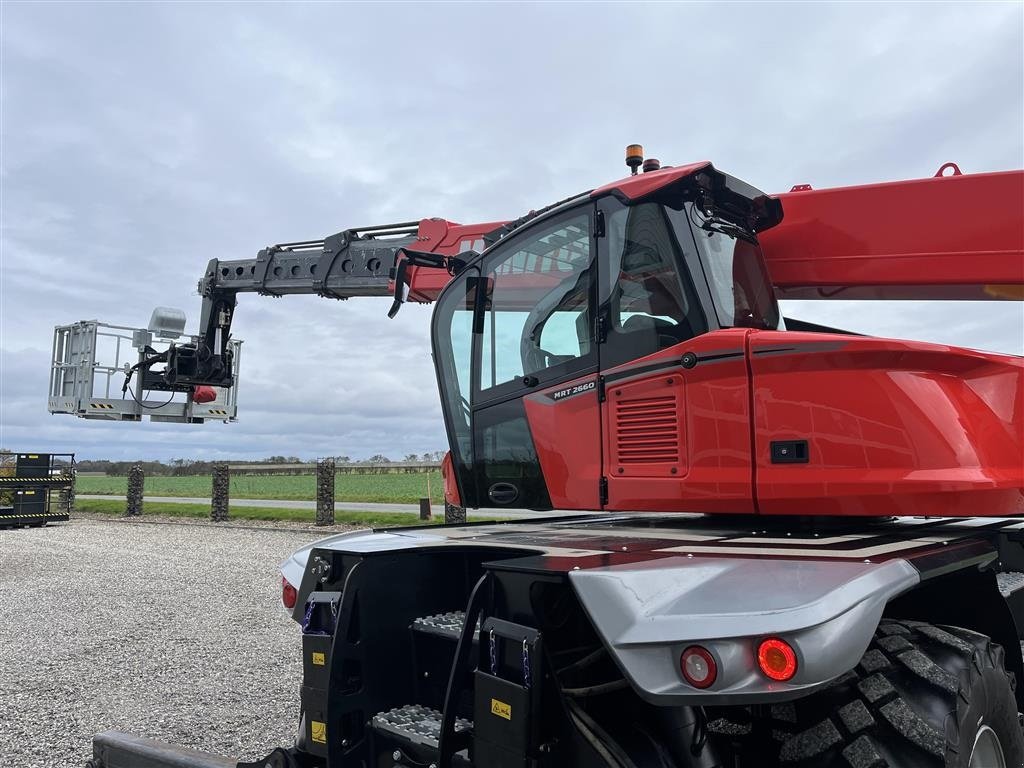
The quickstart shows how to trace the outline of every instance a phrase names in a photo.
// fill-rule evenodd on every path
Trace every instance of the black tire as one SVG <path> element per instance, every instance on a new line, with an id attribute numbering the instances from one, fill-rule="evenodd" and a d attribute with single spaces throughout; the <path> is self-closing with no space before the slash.
<path id="1" fill-rule="evenodd" d="M 860 664 L 824 690 L 790 704 L 772 706 L 768 738 L 778 746 L 777 765 L 788 768 L 968 768 L 977 735 L 981 729 L 990 728 L 998 738 L 1007 768 L 1024 767 L 1024 739 L 1014 694 L 1016 680 L 1005 670 L 1003 649 L 987 637 L 967 630 L 918 622 L 886 619 L 882 622 Z M 760 758 L 749 764 L 760 768 L 773 762 L 764 759 L 764 740 Z"/>

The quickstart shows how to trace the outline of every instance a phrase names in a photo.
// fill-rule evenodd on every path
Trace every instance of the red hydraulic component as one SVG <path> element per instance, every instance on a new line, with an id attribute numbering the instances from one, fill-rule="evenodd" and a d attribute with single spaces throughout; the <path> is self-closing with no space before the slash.
<path id="1" fill-rule="evenodd" d="M 216 400 L 217 394 L 216 389 L 211 386 L 198 385 L 198 386 L 193 387 L 192 394 L 193 402 L 201 404 L 212 402 Z"/>
<path id="2" fill-rule="evenodd" d="M 438 218 L 420 220 L 415 249 L 447 256 L 453 256 L 469 250 L 482 251 L 485 247 L 484 236 L 499 228 L 506 222 L 500 221 L 466 225 L 462 225 Z M 451 279 L 450 275 L 443 270 L 411 266 L 408 273 L 409 289 L 408 301 L 427 303 L 434 301 Z"/>

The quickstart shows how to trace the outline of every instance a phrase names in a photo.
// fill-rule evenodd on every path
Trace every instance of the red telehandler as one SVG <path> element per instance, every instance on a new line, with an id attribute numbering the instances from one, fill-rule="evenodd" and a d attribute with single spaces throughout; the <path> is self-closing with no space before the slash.
<path id="1" fill-rule="evenodd" d="M 231 385 L 230 328 L 238 293 L 315 293 L 336 299 L 393 294 L 393 315 L 404 301 L 436 301 L 430 335 L 451 455 L 445 462 L 447 502 L 465 507 L 592 511 L 593 515 L 348 533 L 300 549 L 282 565 L 284 604 L 302 629 L 301 717 L 295 742 L 245 766 L 280 768 L 764 768 L 1020 768 L 1024 763 L 1021 631 L 1024 627 L 1024 376 L 1022 358 L 925 343 L 872 338 L 782 317 L 776 298 L 1019 299 L 1024 281 L 1024 172 L 943 175 L 914 181 L 767 195 L 704 162 L 662 169 L 633 145 L 626 153 L 633 175 L 511 221 L 466 226 L 432 219 L 265 248 L 253 260 L 211 261 L 199 287 L 204 301 L 199 335 L 137 365 L 144 387 L 176 391 Z M 94 738 L 95 768 L 233 767 L 235 762 L 109 731 Z"/>

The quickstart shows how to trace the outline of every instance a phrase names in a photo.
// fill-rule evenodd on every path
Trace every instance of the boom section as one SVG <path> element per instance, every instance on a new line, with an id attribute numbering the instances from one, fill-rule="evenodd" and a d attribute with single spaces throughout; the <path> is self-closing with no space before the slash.
<path id="1" fill-rule="evenodd" d="M 346 230 L 322 239 L 276 244 L 260 250 L 254 259 L 228 260 L 211 259 L 197 289 L 203 298 L 199 332 L 194 344 L 177 347 L 168 363 L 174 374 L 176 388 L 203 385 L 230 386 L 232 382 L 231 351 L 229 347 L 230 331 L 238 293 L 255 293 L 272 296 L 313 295 L 342 300 L 355 297 L 389 296 L 393 270 L 399 249 L 415 246 L 428 250 L 433 244 L 422 234 L 423 222 L 405 222 L 396 224 Z"/>
<path id="2" fill-rule="evenodd" d="M 261 249 L 254 259 L 223 261 L 212 258 L 199 285 L 199 292 L 205 298 L 214 299 L 220 295 L 248 292 L 279 296 L 297 294 L 317 295 L 329 298 L 345 299 L 358 296 L 384 296 L 389 294 L 389 275 L 399 248 L 412 247 L 417 243 L 419 222 L 407 222 L 392 225 L 346 230 L 323 239 L 277 244 Z"/>
<path id="3" fill-rule="evenodd" d="M 970 174 L 941 175 L 943 169 L 933 178 L 817 190 L 803 184 L 778 197 L 786 213 L 783 222 L 759 236 L 776 294 L 782 299 L 921 300 L 1024 300 L 1024 171 Z"/>

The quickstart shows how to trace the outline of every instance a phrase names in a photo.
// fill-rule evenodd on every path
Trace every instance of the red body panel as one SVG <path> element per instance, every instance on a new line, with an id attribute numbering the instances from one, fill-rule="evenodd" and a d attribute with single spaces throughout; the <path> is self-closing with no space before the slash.
<path id="1" fill-rule="evenodd" d="M 596 386 L 578 395 L 555 401 L 551 396 L 553 392 L 596 381 L 594 374 L 526 396 L 524 401 L 527 418 L 552 505 L 557 509 L 600 509 L 599 482 L 601 475 L 601 453 L 600 426 Z"/>
<path id="2" fill-rule="evenodd" d="M 415 249 L 451 256 L 472 249 L 479 251 L 483 250 L 483 237 L 505 223 L 500 221 L 466 225 L 462 225 L 442 219 L 433 218 L 420 220 Z M 445 270 L 413 267 L 409 271 L 409 300 L 424 303 L 433 302 L 452 278 Z"/>
<path id="3" fill-rule="evenodd" d="M 441 473 L 443 481 L 444 498 L 447 503 L 456 506 L 463 506 L 456 479 L 451 451 L 446 451 L 441 464 Z"/>
<path id="4" fill-rule="evenodd" d="M 608 479 L 608 510 L 753 513 L 749 381 L 743 349 L 747 330 L 719 330 L 606 372 L 606 402 L 598 403 L 597 387 L 557 401 L 550 398 L 553 392 L 596 381 L 594 374 L 526 396 L 525 403 L 528 422 L 553 507 L 565 509 L 601 509 L 598 488 L 602 475 Z M 677 364 L 684 351 L 714 359 L 687 371 Z"/>
<path id="5" fill-rule="evenodd" d="M 663 187 L 693 174 L 711 165 L 710 161 L 702 161 L 681 166 L 665 167 L 660 170 L 629 176 L 602 186 L 592 191 L 591 197 L 595 198 L 607 194 L 617 194 L 629 200 L 637 200 Z"/>
<path id="6" fill-rule="evenodd" d="M 754 408 L 757 506 L 761 513 L 808 515 L 879 515 L 1004 516 L 1024 513 L 1024 360 L 940 345 L 859 337 L 789 332 L 752 332 L 749 339 Z M 810 451 L 807 464 L 772 464 L 769 447 L 770 441 L 807 439 Z"/>
<path id="7" fill-rule="evenodd" d="M 838 335 L 732 329 L 713 332 L 606 372 L 606 401 L 599 404 L 596 387 L 562 400 L 551 400 L 551 392 L 596 381 L 592 375 L 526 397 L 526 413 L 553 506 L 565 509 L 600 509 L 597 488 L 602 475 L 607 478 L 607 510 L 826 516 L 1004 516 L 1024 513 L 1024 360 L 939 345 Z M 770 443 L 805 439 L 809 446 L 808 463 L 778 464 L 771 461 Z M 699 359 L 692 369 L 678 365 L 684 351 Z"/>
<path id="8" fill-rule="evenodd" d="M 1024 171 L 940 177 L 833 189 L 798 191 L 778 196 L 784 209 L 783 222 L 759 235 L 772 282 L 780 298 L 813 299 L 967 299 L 1024 298 Z"/>
<path id="9" fill-rule="evenodd" d="M 605 372 L 607 397 L 602 414 L 605 466 L 608 488 L 607 510 L 753 513 L 749 380 L 744 348 L 747 329 L 727 329 L 713 332 Z M 673 406 L 677 409 L 675 434 L 666 433 L 662 419 Z M 695 354 L 702 361 L 689 370 L 677 364 L 685 351 Z M 644 443 L 632 437 L 645 420 L 651 428 Z M 646 367 L 661 362 L 672 365 L 668 368 L 644 372 Z M 666 453 L 671 452 L 673 440 L 678 447 L 678 461 L 673 462 Z"/>

